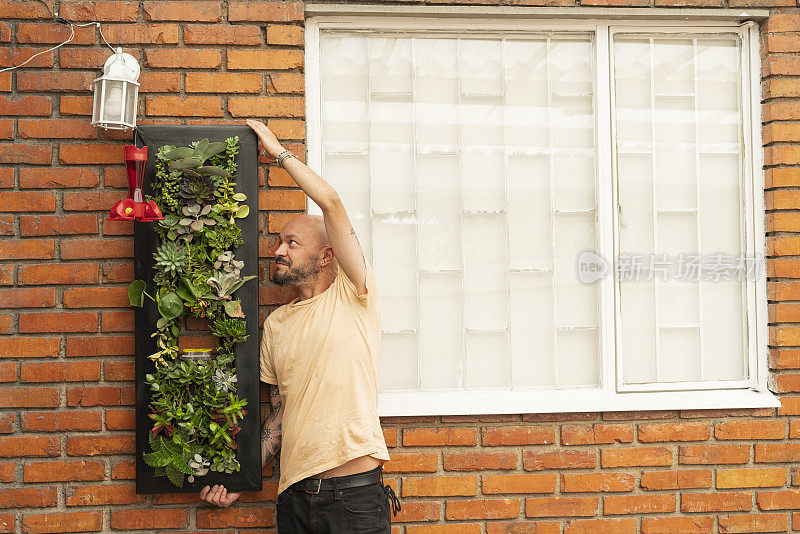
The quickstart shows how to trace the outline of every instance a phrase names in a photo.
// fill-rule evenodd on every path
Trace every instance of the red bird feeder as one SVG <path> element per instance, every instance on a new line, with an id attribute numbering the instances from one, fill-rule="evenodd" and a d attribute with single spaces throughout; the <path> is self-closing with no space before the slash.
<path id="1" fill-rule="evenodd" d="M 130 221 L 134 220 L 149 222 L 164 219 L 161 211 L 154 201 L 145 202 L 142 188 L 145 168 L 147 161 L 147 146 L 140 148 L 130 145 L 124 145 L 124 158 L 129 186 L 129 198 L 115 203 L 107 220 L 118 221 Z"/>

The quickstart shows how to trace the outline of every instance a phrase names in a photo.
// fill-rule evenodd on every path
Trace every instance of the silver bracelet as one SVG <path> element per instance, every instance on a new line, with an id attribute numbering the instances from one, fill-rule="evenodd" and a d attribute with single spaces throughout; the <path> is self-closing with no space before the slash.
<path id="1" fill-rule="evenodd" d="M 285 160 L 292 157 L 296 157 L 292 152 L 288 150 L 285 150 L 279 154 L 276 159 L 276 162 L 278 166 L 283 167 L 283 164 Z"/>

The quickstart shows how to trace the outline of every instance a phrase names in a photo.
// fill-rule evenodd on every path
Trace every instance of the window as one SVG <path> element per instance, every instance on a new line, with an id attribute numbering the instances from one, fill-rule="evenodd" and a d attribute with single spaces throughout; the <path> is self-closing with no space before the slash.
<path id="1" fill-rule="evenodd" d="M 757 128 L 757 63 L 750 68 L 757 32 L 748 25 L 672 25 L 520 23 L 508 24 L 352 19 L 308 20 L 309 162 L 339 191 L 380 286 L 382 320 L 381 415 L 766 406 L 777 402 L 766 390 L 766 286 L 763 271 L 763 228 L 755 228 L 763 211 Z"/>

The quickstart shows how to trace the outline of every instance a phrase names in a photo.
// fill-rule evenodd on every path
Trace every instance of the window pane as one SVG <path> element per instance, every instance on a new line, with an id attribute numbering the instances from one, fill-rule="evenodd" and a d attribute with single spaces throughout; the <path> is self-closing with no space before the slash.
<path id="1" fill-rule="evenodd" d="M 596 250 L 594 47 L 589 36 L 548 34 L 479 36 L 466 34 L 349 32 L 321 30 L 324 174 L 344 200 L 380 285 L 383 338 L 382 371 L 381 388 L 394 390 L 595 386 L 599 384 L 597 286 L 579 283 L 574 263 L 583 248 Z"/>
<path id="2" fill-rule="evenodd" d="M 742 253 L 743 226 L 741 185 L 743 145 L 740 138 L 741 120 L 739 61 L 741 44 L 735 34 L 710 37 L 616 35 L 613 46 L 615 100 L 620 253 L 620 266 L 630 268 L 620 279 L 622 335 L 623 385 L 747 379 L 744 343 L 744 278 L 729 269 L 736 264 L 730 261 L 720 279 L 712 279 L 707 264 L 715 253 L 738 259 Z M 641 271 L 637 278 L 631 258 L 638 258 Z"/>

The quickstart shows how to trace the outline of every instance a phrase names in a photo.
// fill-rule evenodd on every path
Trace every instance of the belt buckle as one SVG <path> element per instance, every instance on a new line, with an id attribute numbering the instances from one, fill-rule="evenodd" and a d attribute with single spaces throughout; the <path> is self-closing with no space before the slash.
<path id="1" fill-rule="evenodd" d="M 319 494 L 321 490 L 322 477 L 316 480 L 318 480 L 318 486 L 316 490 L 316 491 L 307 490 L 305 491 L 311 494 Z"/>

